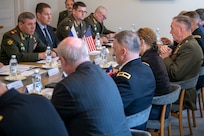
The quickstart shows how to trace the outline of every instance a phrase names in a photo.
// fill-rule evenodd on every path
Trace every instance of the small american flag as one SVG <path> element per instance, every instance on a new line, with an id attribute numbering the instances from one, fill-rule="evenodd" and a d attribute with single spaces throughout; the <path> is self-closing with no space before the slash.
<path id="1" fill-rule="evenodd" d="M 88 28 L 83 39 L 87 44 L 89 49 L 89 52 L 94 51 L 96 50 L 96 46 L 92 36 L 90 28 Z"/>

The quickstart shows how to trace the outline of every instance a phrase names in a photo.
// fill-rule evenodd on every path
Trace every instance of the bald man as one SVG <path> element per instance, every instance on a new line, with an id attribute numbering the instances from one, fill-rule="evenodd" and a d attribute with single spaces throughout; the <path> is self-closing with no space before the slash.
<path id="1" fill-rule="evenodd" d="M 51 100 L 65 124 L 70 136 L 89 136 L 93 135 L 102 136 L 129 136 L 131 135 L 128 129 L 125 118 L 122 101 L 118 90 L 116 85 L 110 76 L 109 76 L 99 67 L 93 64 L 89 60 L 88 49 L 86 44 L 83 40 L 76 38 L 68 37 L 59 44 L 57 48 L 58 54 L 60 58 L 62 68 L 68 75 L 67 77 L 57 84 L 54 90 L 53 95 Z"/>
<path id="2" fill-rule="evenodd" d="M 95 11 L 96 12 L 92 13 L 87 17 L 86 17 L 84 21 L 86 22 L 87 28 L 90 27 L 92 31 L 93 36 L 95 36 L 97 32 L 100 33 L 101 37 L 101 40 L 104 42 L 108 42 L 108 39 L 113 38 L 115 34 L 116 33 L 112 31 L 107 29 L 104 25 L 104 23 L 103 23 L 106 18 L 107 20 L 107 10 L 106 8 L 102 6 L 98 6 Z"/>

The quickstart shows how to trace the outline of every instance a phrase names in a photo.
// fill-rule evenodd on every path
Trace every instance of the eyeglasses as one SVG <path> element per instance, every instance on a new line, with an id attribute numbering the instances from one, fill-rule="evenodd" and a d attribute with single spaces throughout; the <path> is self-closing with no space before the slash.
<path id="1" fill-rule="evenodd" d="M 87 11 L 80 10 L 76 12 L 87 14 Z"/>
<path id="2" fill-rule="evenodd" d="M 104 13 L 99 12 L 101 16 L 105 19 L 107 19 L 106 15 L 102 14 Z"/>

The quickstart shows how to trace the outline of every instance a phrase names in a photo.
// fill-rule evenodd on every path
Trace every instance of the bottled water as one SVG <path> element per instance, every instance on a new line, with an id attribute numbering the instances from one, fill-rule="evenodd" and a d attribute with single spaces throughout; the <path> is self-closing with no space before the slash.
<path id="1" fill-rule="evenodd" d="M 33 92 L 41 92 L 42 86 L 41 80 L 41 76 L 39 72 L 40 71 L 36 69 L 33 74 L 32 76 L 33 88 Z"/>
<path id="2" fill-rule="evenodd" d="M 100 34 L 98 33 L 96 33 L 95 40 L 95 42 L 97 49 L 101 49 L 100 38 Z"/>
<path id="3" fill-rule="evenodd" d="M 118 33 L 122 31 L 122 28 L 120 26 L 118 29 Z"/>
<path id="4" fill-rule="evenodd" d="M 104 45 L 102 48 L 101 55 L 102 61 L 101 59 L 101 64 L 100 64 L 103 68 L 107 63 L 107 62 L 109 51 Z"/>
<path id="5" fill-rule="evenodd" d="M 132 24 L 131 26 L 131 30 L 132 32 L 136 32 L 136 29 L 135 24 Z"/>
<path id="6" fill-rule="evenodd" d="M 17 75 L 17 62 L 16 55 L 12 55 L 10 61 L 10 77 L 15 79 Z"/>
<path id="7" fill-rule="evenodd" d="M 50 46 L 47 46 L 46 55 L 46 64 L 47 66 L 51 66 L 52 64 L 52 52 Z"/>
<path id="8" fill-rule="evenodd" d="M 159 28 L 156 28 L 156 32 L 157 40 L 157 44 L 162 45 L 163 44 L 161 40 L 160 33 L 160 32 Z"/>

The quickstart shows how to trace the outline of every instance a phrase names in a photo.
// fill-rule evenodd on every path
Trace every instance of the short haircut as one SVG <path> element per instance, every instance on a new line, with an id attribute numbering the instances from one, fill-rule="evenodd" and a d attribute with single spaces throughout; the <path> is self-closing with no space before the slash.
<path id="1" fill-rule="evenodd" d="M 57 48 L 58 55 L 59 57 L 63 57 L 66 61 L 67 62 L 70 64 L 73 64 L 79 60 L 85 60 L 85 59 L 89 60 L 88 46 L 87 45 L 85 41 L 81 39 L 78 39 L 82 41 L 81 42 L 82 46 L 79 48 L 75 48 L 71 46 L 70 46 L 67 44 L 59 44 L 58 46 L 58 50 Z"/>
<path id="2" fill-rule="evenodd" d="M 38 3 L 36 7 L 36 13 L 42 13 L 44 8 L 51 8 L 50 5 L 49 5 L 46 3 Z"/>
<path id="3" fill-rule="evenodd" d="M 76 10 L 77 10 L 79 6 L 82 7 L 86 7 L 86 4 L 80 1 L 76 2 L 75 2 L 73 6 L 73 9 Z"/>
<path id="4" fill-rule="evenodd" d="M 178 22 L 180 24 L 184 24 L 186 26 L 186 30 L 190 31 L 189 30 L 191 31 L 191 25 L 192 27 L 191 23 L 191 19 L 187 16 L 183 15 L 179 15 L 173 18 L 173 19 L 177 21 L 175 22 Z"/>
<path id="5" fill-rule="evenodd" d="M 67 1 L 69 0 L 65 0 L 65 4 Z M 75 4 L 75 0 L 71 0 L 74 2 Z"/>
<path id="6" fill-rule="evenodd" d="M 98 6 L 95 11 L 96 12 L 101 12 L 101 10 L 106 10 L 107 12 L 107 9 L 106 8 L 102 6 Z"/>
<path id="7" fill-rule="evenodd" d="M 129 51 L 134 52 L 139 52 L 140 50 L 140 40 L 136 32 L 128 31 L 130 30 L 124 30 L 126 31 L 122 31 L 116 34 L 114 38 L 118 41 L 118 43 L 122 45 L 122 46 L 126 46 Z"/>
<path id="8" fill-rule="evenodd" d="M 199 15 L 201 20 L 204 21 L 204 8 L 200 8 L 195 10 Z"/>
<path id="9" fill-rule="evenodd" d="M 18 22 L 20 22 L 24 23 L 25 21 L 25 19 L 35 19 L 35 15 L 33 13 L 29 12 L 22 12 L 18 17 Z"/>
<path id="10" fill-rule="evenodd" d="M 191 18 L 192 21 L 196 21 L 196 23 L 199 23 L 200 19 L 199 14 L 195 11 L 190 11 L 186 12 L 182 15 L 185 15 Z"/>
<path id="11" fill-rule="evenodd" d="M 148 28 L 140 28 L 137 32 L 137 33 L 141 40 L 142 38 L 149 46 L 153 47 L 157 44 L 156 41 L 157 43 L 157 38 L 156 34 L 152 29 Z"/>

